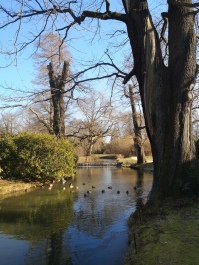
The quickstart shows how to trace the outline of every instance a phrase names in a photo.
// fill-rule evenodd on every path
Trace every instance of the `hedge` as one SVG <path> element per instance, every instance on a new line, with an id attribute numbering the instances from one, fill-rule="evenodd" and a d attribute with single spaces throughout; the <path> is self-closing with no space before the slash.
<path id="1" fill-rule="evenodd" d="M 73 147 L 70 142 L 66 139 L 58 139 L 54 136 L 48 134 L 32 133 L 21 133 L 17 135 L 5 134 L 0 136 L 0 161 L 1 175 L 5 178 L 15 178 L 42 179 L 60 179 L 66 177 L 73 176 L 75 173 L 75 169 L 77 160 L 74 151 Z"/>

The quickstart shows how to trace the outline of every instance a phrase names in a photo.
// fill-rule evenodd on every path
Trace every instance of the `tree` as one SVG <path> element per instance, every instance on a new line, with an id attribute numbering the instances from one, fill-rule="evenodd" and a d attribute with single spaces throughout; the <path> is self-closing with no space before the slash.
<path id="1" fill-rule="evenodd" d="M 136 152 L 137 160 L 137 164 L 141 164 L 145 162 L 146 161 L 145 157 L 144 146 L 144 142 L 142 134 L 142 129 L 146 128 L 140 125 L 142 125 L 142 120 L 136 109 L 136 92 L 133 91 L 133 86 L 131 85 L 129 85 L 128 93 L 125 89 L 125 95 L 128 99 L 129 98 L 132 111 L 132 116 L 134 128 L 134 144 Z"/>
<path id="2" fill-rule="evenodd" d="M 49 76 L 49 80 L 51 91 L 52 102 L 53 110 L 53 130 L 55 134 L 56 135 L 60 137 L 65 135 L 65 104 L 64 99 L 65 85 L 67 80 L 69 69 L 69 63 L 66 61 L 64 61 L 63 69 L 62 71 L 62 75 L 56 76 L 54 70 L 53 64 L 51 62 L 48 66 Z"/>
<path id="3" fill-rule="evenodd" d="M 74 137 L 79 138 L 86 151 L 86 156 L 90 156 L 92 153 L 94 145 L 101 139 L 107 136 L 110 136 L 113 127 L 117 121 L 114 117 L 113 112 L 114 110 L 110 103 L 102 94 L 98 93 L 92 93 L 92 95 L 86 97 L 78 100 L 78 106 L 80 110 L 79 116 L 82 116 L 82 120 L 77 120 L 73 121 L 72 129 L 72 133 Z"/>
<path id="4" fill-rule="evenodd" d="M 35 60 L 37 72 L 37 80 L 33 82 L 42 87 L 42 90 L 47 90 L 50 84 L 50 93 L 46 91 L 46 100 L 49 99 L 49 121 L 45 121 L 36 111 L 31 108 L 30 109 L 37 117 L 40 122 L 48 129 L 49 133 L 54 134 L 59 137 L 64 136 L 65 134 L 65 115 L 67 103 L 65 102 L 66 94 L 66 83 L 69 88 L 69 83 L 67 84 L 69 77 L 69 70 L 70 54 L 67 49 L 65 45 L 61 45 L 61 40 L 59 36 L 51 33 L 47 33 L 49 34 L 44 34 L 41 39 L 36 45 L 38 47 L 38 51 L 35 55 Z M 70 98 L 72 96 L 66 95 Z M 48 61 L 50 63 L 46 65 Z M 70 93 L 71 93 L 70 87 L 69 89 Z"/>
<path id="5" fill-rule="evenodd" d="M 125 0 L 121 1 L 124 8 L 124 13 L 111 11 L 110 1 L 106 0 L 99 3 L 99 9 L 93 11 L 87 10 L 76 12 L 73 8 L 76 2 L 68 2 L 63 6 L 62 2 L 54 4 L 51 0 L 41 4 L 36 1 L 21 5 L 21 9 L 14 12 L 1 5 L 1 9 L 12 22 L 5 22 L 0 28 L 4 28 L 10 24 L 38 16 L 44 16 L 46 23 L 50 16 L 56 16 L 65 14 L 69 23 L 64 24 L 60 30 L 65 30 L 65 34 L 64 39 L 66 39 L 69 31 L 74 25 L 83 23 L 88 18 L 93 18 L 103 20 L 116 20 L 126 25 L 127 32 L 134 60 L 134 65 L 133 69 L 124 79 L 125 84 L 134 75 L 136 76 L 139 86 L 147 133 L 151 143 L 154 165 L 154 180 L 150 199 L 171 196 L 180 196 L 183 189 L 183 186 L 190 183 L 190 168 L 195 158 L 195 149 L 192 131 L 192 117 L 191 108 L 193 100 L 192 92 L 198 71 L 196 63 L 196 34 L 194 30 L 194 23 L 198 10 L 199 3 L 194 3 L 190 0 L 168 0 L 168 12 L 161 13 L 164 20 L 163 29 L 160 37 L 159 36 L 153 22 L 151 14 L 149 10 L 147 0 Z M 168 57 L 164 58 L 161 47 L 161 40 L 165 41 L 168 48 Z M 168 42 L 165 36 L 167 23 L 168 25 Z M 105 3 L 105 10 L 101 11 L 103 7 L 103 3 Z M 92 8 L 96 2 L 89 6 Z"/>

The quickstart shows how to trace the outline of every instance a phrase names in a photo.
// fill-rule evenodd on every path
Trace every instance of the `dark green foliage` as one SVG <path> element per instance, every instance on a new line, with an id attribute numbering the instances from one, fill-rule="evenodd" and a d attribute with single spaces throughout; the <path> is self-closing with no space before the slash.
<path id="1" fill-rule="evenodd" d="M 4 178 L 17 178 L 40 179 L 58 179 L 69 176 L 73 176 L 75 172 L 76 160 L 73 148 L 69 141 L 65 139 L 57 139 L 55 136 L 47 134 L 31 133 L 22 133 L 17 135 L 5 134 L 0 136 L 0 167 L 2 171 L 1 174 Z"/>

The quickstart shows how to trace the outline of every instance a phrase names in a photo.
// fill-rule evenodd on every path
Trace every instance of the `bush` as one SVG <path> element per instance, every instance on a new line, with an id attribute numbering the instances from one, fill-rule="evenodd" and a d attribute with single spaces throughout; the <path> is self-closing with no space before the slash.
<path id="1" fill-rule="evenodd" d="M 77 160 L 74 154 L 73 146 L 65 139 L 58 139 L 54 136 L 48 134 L 30 133 L 21 133 L 17 135 L 5 134 L 0 136 L 0 167 L 2 171 L 1 174 L 4 178 L 18 178 L 41 179 L 58 179 L 69 176 L 73 176 L 75 172 L 75 168 Z"/>

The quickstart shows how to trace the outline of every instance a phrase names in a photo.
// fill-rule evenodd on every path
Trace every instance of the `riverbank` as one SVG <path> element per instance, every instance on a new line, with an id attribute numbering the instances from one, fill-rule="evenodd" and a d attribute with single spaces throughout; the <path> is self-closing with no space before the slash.
<path id="1" fill-rule="evenodd" d="M 153 173 L 153 162 L 148 162 L 138 165 L 136 164 L 132 164 L 131 163 L 130 168 L 138 170 L 140 170 L 148 172 Z"/>
<path id="2" fill-rule="evenodd" d="M 167 199 L 161 207 L 154 208 L 152 206 L 140 213 L 135 213 L 129 218 L 130 232 L 129 236 L 130 242 L 129 250 L 125 261 L 125 265 L 152 265 L 156 264 L 167 265 L 197 265 L 199 258 L 199 199 L 181 199 L 176 201 Z"/>
<path id="3" fill-rule="evenodd" d="M 121 163 L 122 163 L 123 168 L 124 167 L 129 167 L 133 169 L 146 171 L 151 172 L 153 172 L 153 160 L 152 156 L 147 156 L 146 158 L 146 162 L 142 164 L 137 165 L 137 157 L 135 156 L 131 156 L 133 157 L 123 158 L 118 158 L 117 161 Z"/>
<path id="4" fill-rule="evenodd" d="M 116 155 L 112 154 L 108 155 L 104 154 L 95 154 L 95 155 L 79 157 L 78 162 L 79 164 L 84 163 L 89 163 L 100 162 L 102 158 L 103 159 L 109 160 L 116 161 L 121 164 L 122 167 L 128 167 L 133 169 L 146 171 L 149 172 L 153 172 L 153 160 L 152 156 L 146 156 L 146 162 L 142 164 L 138 165 L 137 164 L 137 157 L 135 156 L 124 158 L 120 155 Z"/>
<path id="5" fill-rule="evenodd" d="M 22 181 L 18 180 L 19 181 L 10 180 L 6 180 L 0 179 L 0 198 L 3 197 L 8 196 L 12 196 L 17 192 L 26 192 L 32 189 L 37 187 L 39 184 L 40 183 L 29 182 L 31 183 L 26 183 Z"/>

